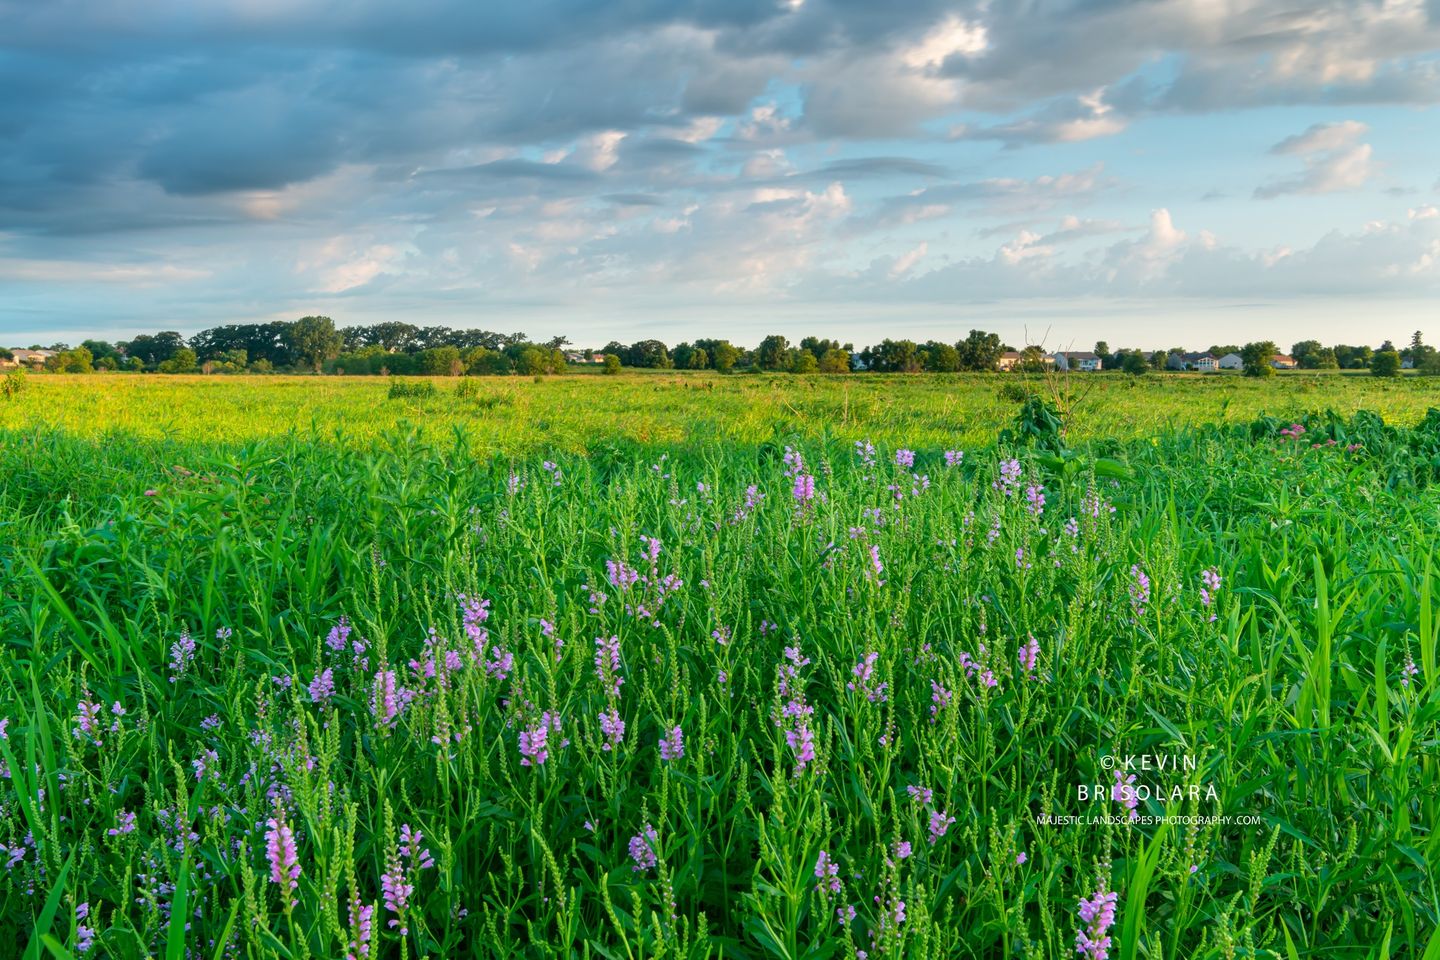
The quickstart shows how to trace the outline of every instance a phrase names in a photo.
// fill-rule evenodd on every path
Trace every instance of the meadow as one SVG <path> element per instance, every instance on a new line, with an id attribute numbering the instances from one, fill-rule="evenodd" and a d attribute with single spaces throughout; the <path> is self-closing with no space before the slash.
<path id="1" fill-rule="evenodd" d="M 379 378 L 38 376 L 0 403 L 0 854 L 0 936 L 24 957 L 769 957 L 1440 958 L 1437 572 L 1433 561 L 1440 524 L 1440 391 L 1431 380 L 1332 376 L 1080 378 L 1046 402 L 1046 382 L 1006 376 L 649 376 L 437 380 L 429 394 L 396 398 Z"/>

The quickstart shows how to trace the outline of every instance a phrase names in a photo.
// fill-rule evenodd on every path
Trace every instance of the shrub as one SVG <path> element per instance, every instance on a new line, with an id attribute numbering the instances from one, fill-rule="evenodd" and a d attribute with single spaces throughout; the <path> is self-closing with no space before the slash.
<path id="1" fill-rule="evenodd" d="M 1395 377 L 1400 375 L 1402 363 L 1399 353 L 1393 350 L 1386 350 L 1375 353 L 1370 366 L 1372 375 L 1379 377 Z"/>
<path id="2" fill-rule="evenodd" d="M 423 381 L 409 381 L 392 378 L 387 396 L 391 399 L 404 398 L 420 398 L 434 396 L 437 392 L 433 383 L 427 380 Z"/>
<path id="3" fill-rule="evenodd" d="M 603 372 L 607 375 L 616 375 L 621 372 L 622 366 L 620 359 L 616 354 L 606 354 L 603 363 Z"/>
<path id="4" fill-rule="evenodd" d="M 8 399 L 22 394 L 29 387 L 27 376 L 24 370 L 16 369 L 7 374 L 3 382 L 0 382 L 0 394 Z"/>

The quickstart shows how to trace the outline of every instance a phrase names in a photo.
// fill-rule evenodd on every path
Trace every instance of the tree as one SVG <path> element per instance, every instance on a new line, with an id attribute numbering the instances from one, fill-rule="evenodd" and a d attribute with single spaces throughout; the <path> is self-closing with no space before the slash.
<path id="1" fill-rule="evenodd" d="M 328 316 L 306 316 L 292 324 L 288 332 L 288 340 L 298 362 L 312 367 L 316 373 L 320 372 L 325 362 L 336 358 L 343 346 L 343 338 Z"/>
<path id="2" fill-rule="evenodd" d="M 926 356 L 925 369 L 931 372 L 958 372 L 961 368 L 960 354 L 957 348 L 948 344 L 931 341 L 925 345 Z"/>
<path id="3" fill-rule="evenodd" d="M 1329 370 L 1338 369 L 1339 365 L 1334 348 L 1322 347 L 1321 349 L 1312 353 L 1309 358 L 1312 363 L 1312 369 L 1325 369 Z"/>
<path id="4" fill-rule="evenodd" d="M 420 373 L 427 376 L 444 376 L 459 375 L 464 368 L 459 349 L 453 346 L 443 346 L 419 352 L 416 357 Z"/>
<path id="5" fill-rule="evenodd" d="M 1115 360 L 1115 355 L 1111 353 L 1107 341 L 1097 341 L 1093 351 L 1100 360 L 1102 369 L 1107 369 L 1111 368 Z"/>
<path id="6" fill-rule="evenodd" d="M 74 349 L 58 352 L 47 358 L 44 364 L 45 370 L 62 373 L 92 373 L 94 359 L 90 350 L 83 345 Z"/>
<path id="7" fill-rule="evenodd" d="M 1000 355 L 1006 350 L 997 334 L 972 329 L 965 339 L 956 344 L 961 370 L 982 371 L 992 371 L 996 369 Z"/>
<path id="8" fill-rule="evenodd" d="M 1295 359 L 1299 367 L 1306 369 L 1318 369 L 1318 355 L 1323 348 L 1319 340 L 1305 340 L 1294 344 L 1291 349 L 1290 355 Z"/>
<path id="9" fill-rule="evenodd" d="M 128 342 L 120 345 L 127 356 L 139 358 L 142 363 L 150 367 L 155 367 L 173 357 L 177 351 L 186 346 L 186 340 L 176 331 L 166 331 L 151 335 L 139 335 Z"/>
<path id="10" fill-rule="evenodd" d="M 628 366 L 657 369 L 668 369 L 672 367 L 672 362 L 665 344 L 658 340 L 651 339 L 638 342 L 630 346 L 626 360 Z"/>
<path id="11" fill-rule="evenodd" d="M 613 353 L 605 353 L 603 363 L 603 371 L 605 375 L 617 375 L 621 372 L 622 364 L 619 356 Z"/>
<path id="12" fill-rule="evenodd" d="M 1423 343 L 1422 332 L 1417 330 L 1412 336 L 1411 344 L 1402 355 L 1402 359 L 1408 359 L 1413 367 L 1417 369 L 1425 369 L 1429 363 L 1429 358 L 1436 354 L 1436 349 Z"/>
<path id="13" fill-rule="evenodd" d="M 522 349 L 516 365 L 516 372 L 528 376 L 539 376 L 549 371 L 548 357 L 546 352 L 537 347 L 532 346 Z"/>
<path id="14" fill-rule="evenodd" d="M 798 374 L 812 374 L 818 371 L 818 362 L 814 354 L 807 350 L 794 350 L 789 371 Z"/>
<path id="15" fill-rule="evenodd" d="M 1209 347 L 1207 352 L 1218 359 L 1230 354 L 1239 354 L 1241 351 L 1241 346 L 1234 344 L 1221 345 L 1217 344 Z"/>
<path id="16" fill-rule="evenodd" d="M 694 370 L 704 370 L 709 368 L 709 357 L 706 351 L 702 348 L 693 348 L 693 350 L 686 368 Z"/>
<path id="17" fill-rule="evenodd" d="M 1338 363 L 1341 369 L 1363 369 L 1368 367 L 1373 355 L 1372 349 L 1367 346 L 1336 345 L 1333 349 Z"/>
<path id="18" fill-rule="evenodd" d="M 784 336 L 772 335 L 763 339 L 756 350 L 756 365 L 762 370 L 781 370 L 786 367 L 789 357 L 789 346 L 788 341 Z"/>
<path id="19" fill-rule="evenodd" d="M 1277 351 L 1277 347 L 1273 341 L 1259 341 L 1248 343 L 1242 348 L 1241 353 L 1244 375 L 1251 377 L 1266 377 L 1274 375 L 1274 369 L 1270 363 Z"/>
<path id="20" fill-rule="evenodd" d="M 1373 356 L 1370 367 L 1372 375 L 1379 377 L 1396 377 L 1400 375 L 1402 361 L 1398 351 L 1391 349 L 1377 351 Z"/>
<path id="21" fill-rule="evenodd" d="M 800 341 L 799 349 L 811 352 L 818 362 L 830 349 L 839 349 L 840 345 L 838 341 L 807 336 Z"/>
<path id="22" fill-rule="evenodd" d="M 708 353 L 711 364 L 716 371 L 723 373 L 727 373 L 731 371 L 739 360 L 742 352 L 727 340 L 712 340 L 710 341 L 696 341 L 697 348 L 703 349 Z"/>
<path id="23" fill-rule="evenodd" d="M 695 350 L 694 346 L 687 342 L 682 342 L 674 347 L 671 351 L 671 359 L 677 369 L 690 369 L 690 362 Z"/>
<path id="24" fill-rule="evenodd" d="M 1121 360 L 1121 368 L 1125 373 L 1138 376 L 1148 374 L 1150 367 L 1143 353 L 1137 350 L 1125 351 Z"/>
<path id="25" fill-rule="evenodd" d="M 172 357 L 162 362 L 157 366 L 157 370 L 162 373 L 178 374 L 195 373 L 199 368 L 196 352 L 187 347 L 176 350 Z"/>
<path id="26" fill-rule="evenodd" d="M 1045 355 L 1043 348 L 1037 345 L 1028 345 L 1021 352 L 1021 360 L 1015 365 L 1017 369 L 1023 372 L 1034 373 L 1044 372 L 1046 370 Z"/>
<path id="27" fill-rule="evenodd" d="M 823 373 L 833 374 L 848 373 L 851 369 L 851 360 L 850 353 L 843 349 L 833 348 L 826 351 L 826 352 L 819 362 L 819 370 Z"/>
<path id="28" fill-rule="evenodd" d="M 1163 350 L 1158 350 L 1151 353 L 1148 360 L 1153 370 L 1162 370 L 1167 367 L 1169 359 L 1169 351 Z"/>

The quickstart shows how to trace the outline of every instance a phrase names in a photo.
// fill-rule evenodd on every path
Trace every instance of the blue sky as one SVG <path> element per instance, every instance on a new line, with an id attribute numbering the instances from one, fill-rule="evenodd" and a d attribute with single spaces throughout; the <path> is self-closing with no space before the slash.
<path id="1" fill-rule="evenodd" d="M 50 342 L 327 313 L 343 326 L 385 320 L 568 336 L 576 343 L 725 336 L 750 345 L 769 332 L 873 342 L 886 335 L 955 340 L 973 325 L 1058 346 L 1202 346 L 1258 338 L 1367 342 L 1440 334 L 1440 0 L 918 0 L 897 6 L 860 0 L 637 0 L 628 3 L 329 0 L 64 0 L 0 3 L 0 343 Z"/>

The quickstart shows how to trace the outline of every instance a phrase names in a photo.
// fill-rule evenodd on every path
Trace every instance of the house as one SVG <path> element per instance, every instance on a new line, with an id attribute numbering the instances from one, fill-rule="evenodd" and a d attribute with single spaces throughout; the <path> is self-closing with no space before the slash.
<path id="1" fill-rule="evenodd" d="M 1024 352 L 1006 351 L 1001 354 L 997 364 L 997 369 L 1003 371 L 1009 371 L 1021 364 L 1025 357 Z M 1051 355 L 1041 354 L 1044 365 L 1048 367 L 1056 365 L 1055 357 Z M 1032 349 L 1027 346 L 1027 350 Z"/>
<path id="2" fill-rule="evenodd" d="M 1218 369 L 1218 360 L 1212 354 L 1201 352 L 1188 352 L 1186 353 L 1171 353 L 1167 359 L 1167 369 L 1212 372 Z"/>
<path id="3" fill-rule="evenodd" d="M 1298 363 L 1293 357 L 1283 354 L 1275 354 L 1271 359 L 1271 366 L 1276 369 L 1294 369 L 1298 367 Z"/>
<path id="4" fill-rule="evenodd" d="M 56 351 L 48 350 L 43 350 L 16 349 L 12 351 L 15 365 L 40 366 L 48 359 L 54 355 Z"/>
<path id="5" fill-rule="evenodd" d="M 1217 362 L 1218 368 L 1224 370 L 1238 370 L 1243 368 L 1243 359 L 1238 353 L 1228 353 L 1220 358 Z"/>
<path id="6" fill-rule="evenodd" d="M 1090 372 L 1102 370 L 1102 361 L 1097 355 L 1091 352 L 1058 352 L 1048 359 L 1060 370 L 1074 370 Z"/>

